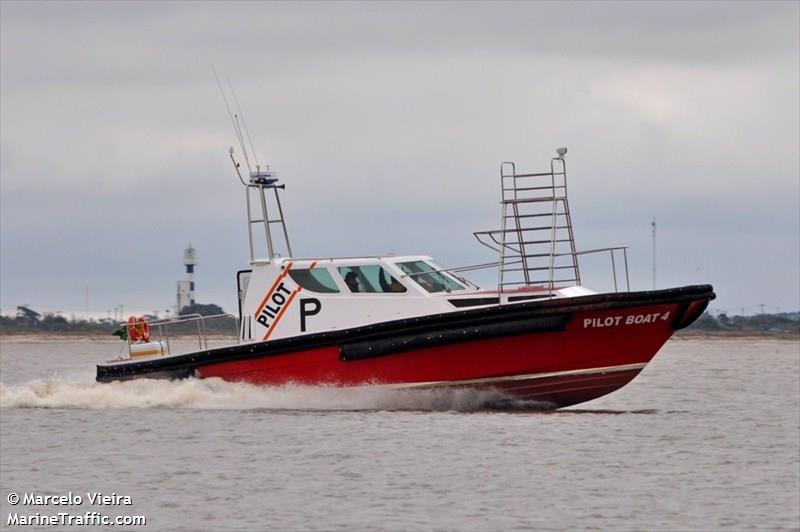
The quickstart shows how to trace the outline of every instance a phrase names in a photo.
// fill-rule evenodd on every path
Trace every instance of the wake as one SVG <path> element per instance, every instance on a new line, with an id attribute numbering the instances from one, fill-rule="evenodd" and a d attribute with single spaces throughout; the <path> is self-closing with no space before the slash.
<path id="1" fill-rule="evenodd" d="M 376 387 L 362 387 L 308 386 L 291 384 L 269 387 L 227 382 L 220 379 L 189 379 L 178 381 L 143 379 L 113 383 L 77 382 L 52 377 L 15 385 L 0 384 L 0 408 L 105 409 L 177 408 L 209 410 L 290 410 L 335 411 L 384 410 L 455 411 L 465 412 L 496 409 L 509 410 L 541 410 L 547 406 L 530 402 L 510 400 L 496 392 L 464 388 L 450 389 L 391 389 Z"/>

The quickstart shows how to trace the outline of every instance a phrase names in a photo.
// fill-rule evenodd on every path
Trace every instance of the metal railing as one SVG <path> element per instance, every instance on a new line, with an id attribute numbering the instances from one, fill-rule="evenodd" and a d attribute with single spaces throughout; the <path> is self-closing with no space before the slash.
<path id="1" fill-rule="evenodd" d="M 600 248 L 576 252 L 574 256 L 578 256 L 591 254 L 608 252 L 610 256 L 614 286 L 614 291 L 619 292 L 616 263 L 614 251 L 622 251 L 624 267 L 625 281 L 625 291 L 630 291 L 630 286 L 627 253 L 627 246 L 616 246 L 614 247 Z"/>
<path id="2" fill-rule="evenodd" d="M 573 254 L 577 257 L 585 255 L 608 252 L 611 260 L 612 276 L 615 292 L 619 292 L 619 286 L 617 270 L 616 259 L 614 252 L 622 251 L 625 283 L 625 291 L 630 291 L 629 272 L 627 253 L 628 246 L 617 246 L 613 247 L 601 248 L 576 252 Z M 435 270 L 453 274 L 456 272 L 469 272 L 498 267 L 501 262 L 491 262 L 445 269 Z M 506 266 L 516 264 L 522 264 L 522 260 L 506 261 Z M 471 282 L 464 280 L 469 284 L 475 286 Z M 499 252 L 499 248 L 492 248 Z M 490 233 L 488 231 L 479 233 Z M 571 255 L 571 253 L 567 253 L 566 255 Z"/>
<path id="3" fill-rule="evenodd" d="M 208 316 L 203 316 L 199 314 L 191 314 L 151 321 L 148 322 L 151 330 L 151 341 L 160 343 L 166 354 L 175 354 L 171 345 L 171 340 L 175 340 L 180 335 L 196 336 L 199 349 L 208 349 L 208 333 L 223 333 L 224 328 L 209 327 L 209 322 L 214 323 L 214 321 L 230 320 L 235 342 L 239 342 L 239 329 L 238 318 L 232 314 L 225 313 Z M 127 340 L 129 353 L 131 353 L 131 344 L 130 335 Z M 128 328 L 128 323 L 124 322 L 119 326 Z"/>

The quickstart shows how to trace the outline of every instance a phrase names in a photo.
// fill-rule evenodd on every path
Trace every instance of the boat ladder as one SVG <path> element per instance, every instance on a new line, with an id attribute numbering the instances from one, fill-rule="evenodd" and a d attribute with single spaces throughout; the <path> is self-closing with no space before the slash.
<path id="1" fill-rule="evenodd" d="M 559 148 L 557 157 L 550 159 L 550 172 L 532 173 L 517 173 L 515 162 L 502 162 L 500 170 L 501 200 L 501 229 L 475 232 L 475 236 L 480 243 L 499 253 L 498 270 L 498 291 L 502 293 L 526 287 L 537 287 L 549 290 L 552 297 L 552 291 L 561 287 L 581 285 L 581 276 L 578 255 L 607 251 L 611 253 L 615 292 L 618 288 L 614 252 L 621 249 L 625 255 L 625 273 L 627 281 L 627 258 L 624 246 L 577 252 L 575 244 L 573 228 L 568 200 L 566 167 L 564 157 L 567 148 Z"/>

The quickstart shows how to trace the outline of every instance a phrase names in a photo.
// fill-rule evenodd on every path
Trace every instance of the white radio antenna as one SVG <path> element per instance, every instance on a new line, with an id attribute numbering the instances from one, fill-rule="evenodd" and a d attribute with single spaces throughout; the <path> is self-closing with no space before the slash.
<path id="1" fill-rule="evenodd" d="M 242 150 L 249 173 L 252 172 L 251 167 L 241 131 L 238 122 L 238 116 L 233 114 L 218 75 L 215 67 L 212 64 L 212 70 L 223 98 L 227 112 L 231 121 L 238 141 Z"/>
<path id="2" fill-rule="evenodd" d="M 652 231 L 652 289 L 655 290 L 656 286 L 656 220 L 654 216 L 651 223 Z"/>
<path id="3" fill-rule="evenodd" d="M 260 167 L 255 149 L 247 126 L 246 121 L 242 112 L 234 89 L 229 77 L 227 71 L 225 73 L 227 82 L 228 82 L 230 92 L 231 92 L 235 105 L 237 109 L 238 115 L 241 119 L 245 134 L 250 145 L 251 151 L 253 155 L 257 169 Z"/>
<path id="4" fill-rule="evenodd" d="M 244 143 L 244 139 L 242 133 L 242 129 L 239 123 L 239 114 L 234 114 L 235 129 L 240 146 L 243 152 L 248 170 L 252 173 L 252 169 L 250 164 L 248 155 L 247 150 Z"/>

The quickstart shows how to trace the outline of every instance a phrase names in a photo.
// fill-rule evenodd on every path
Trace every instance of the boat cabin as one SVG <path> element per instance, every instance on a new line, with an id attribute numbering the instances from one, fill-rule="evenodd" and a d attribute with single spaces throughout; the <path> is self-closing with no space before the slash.
<path id="1" fill-rule="evenodd" d="M 390 256 L 384 257 L 309 259 L 280 258 L 252 261 L 252 270 L 238 272 L 241 316 L 240 337 L 242 341 L 260 341 L 351 327 L 372 322 L 396 319 L 427 313 L 447 312 L 459 307 L 448 300 L 479 292 L 479 287 L 453 273 L 445 271 L 428 256 Z"/>

